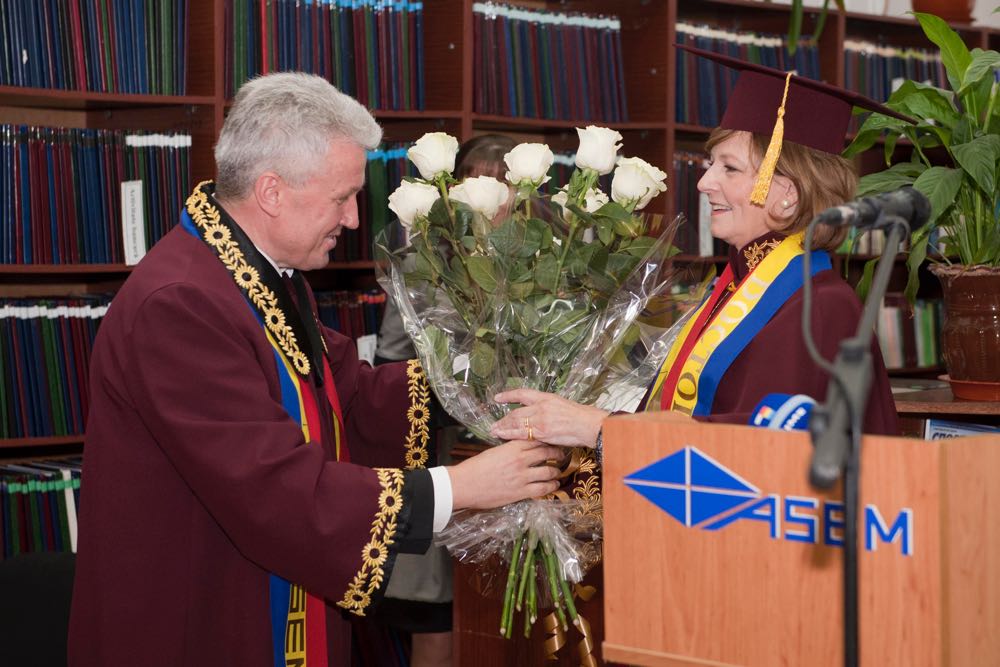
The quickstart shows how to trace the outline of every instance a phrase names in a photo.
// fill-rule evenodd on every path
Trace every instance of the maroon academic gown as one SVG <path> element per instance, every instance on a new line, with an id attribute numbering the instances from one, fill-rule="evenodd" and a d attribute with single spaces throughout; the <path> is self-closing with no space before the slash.
<path id="1" fill-rule="evenodd" d="M 385 489 L 370 465 L 403 467 L 409 441 L 411 459 L 427 460 L 426 452 L 413 452 L 414 419 L 426 418 L 427 405 L 411 409 L 426 393 L 426 384 L 416 388 L 406 362 L 373 368 L 358 360 L 354 342 L 331 330 L 322 330 L 346 425 L 345 436 L 352 463 L 335 462 L 331 418 L 323 419 L 321 441 L 305 443 L 302 430 L 283 408 L 275 355 L 262 327 L 230 274 L 208 244 L 177 227 L 151 250 L 117 294 L 95 341 L 90 375 L 91 403 L 85 446 L 78 553 L 69 638 L 70 665 L 225 665 L 257 667 L 274 664 L 269 613 L 268 575 L 275 573 L 326 600 L 329 665 L 349 665 L 349 623 L 338 605 L 360 576 L 363 592 L 352 611 L 362 614 L 382 595 L 396 552 L 422 553 L 430 543 L 434 490 L 427 470 L 406 470 L 399 493 L 404 505 L 392 530 L 377 529 Z M 389 557 L 379 564 L 364 563 L 372 541 L 388 546 Z"/>
<path id="2" fill-rule="evenodd" d="M 709 415 L 695 418 L 702 421 L 748 424 L 755 408 L 766 395 L 773 393 L 809 395 L 822 404 L 825 399 L 830 376 L 811 360 L 802 337 L 802 289 L 790 297 L 736 358 L 722 376 Z M 861 318 L 862 306 L 853 289 L 832 270 L 824 270 L 813 276 L 811 310 L 812 334 L 818 350 L 825 359 L 832 361 L 836 355 L 841 341 L 854 336 Z M 898 435 L 898 419 L 878 341 L 873 337 L 871 350 L 874 369 L 864 423 L 864 433 Z M 750 272 L 747 250 L 754 245 L 784 238 L 777 234 L 767 234 L 738 251 L 730 249 L 730 263 L 734 272 L 734 281 L 737 285 Z"/>

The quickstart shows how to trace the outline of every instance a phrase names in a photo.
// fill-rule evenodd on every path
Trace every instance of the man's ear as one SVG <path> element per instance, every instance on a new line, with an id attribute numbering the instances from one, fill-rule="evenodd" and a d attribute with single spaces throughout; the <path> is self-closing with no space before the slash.
<path id="1" fill-rule="evenodd" d="M 253 192 L 255 200 L 259 208 L 265 213 L 271 217 L 278 217 L 282 202 L 282 198 L 284 183 L 278 175 L 273 172 L 265 171 L 257 177 L 254 183 Z"/>

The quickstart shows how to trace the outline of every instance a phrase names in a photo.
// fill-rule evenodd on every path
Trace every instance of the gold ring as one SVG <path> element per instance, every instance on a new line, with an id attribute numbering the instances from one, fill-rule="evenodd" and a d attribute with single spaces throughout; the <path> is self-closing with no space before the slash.
<path id="1" fill-rule="evenodd" d="M 524 426 L 527 431 L 527 438 L 529 441 L 533 440 L 533 430 L 531 426 L 528 418 L 526 418 L 522 421 Z"/>

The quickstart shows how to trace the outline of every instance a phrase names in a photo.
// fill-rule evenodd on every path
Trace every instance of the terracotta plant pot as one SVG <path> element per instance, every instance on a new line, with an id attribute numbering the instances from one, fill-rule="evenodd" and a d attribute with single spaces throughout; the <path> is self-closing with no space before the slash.
<path id="1" fill-rule="evenodd" d="M 950 23 L 960 23 L 967 24 L 972 22 L 972 14 L 975 4 L 975 0 L 912 0 L 912 11 L 933 14 Z"/>
<path id="2" fill-rule="evenodd" d="M 974 398 L 962 395 L 961 383 L 995 383 L 1000 389 L 1000 267 L 967 267 L 936 264 L 929 267 L 942 283 L 944 302 L 944 318 L 941 344 L 945 362 L 955 395 L 965 398 Z M 981 392 L 974 397 L 981 399 Z"/>

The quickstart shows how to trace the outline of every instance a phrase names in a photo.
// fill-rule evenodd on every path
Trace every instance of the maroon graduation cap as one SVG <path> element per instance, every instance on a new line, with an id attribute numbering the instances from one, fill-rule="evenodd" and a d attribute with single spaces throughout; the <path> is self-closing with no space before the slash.
<path id="1" fill-rule="evenodd" d="M 726 129 L 749 131 L 773 136 L 759 170 L 759 175 L 751 201 L 763 205 L 783 140 L 835 154 L 841 153 L 854 105 L 909 122 L 913 120 L 865 96 L 832 85 L 717 53 L 683 45 L 675 44 L 678 48 L 739 71 L 737 82 L 729 97 L 727 107 L 719 126 Z"/>

